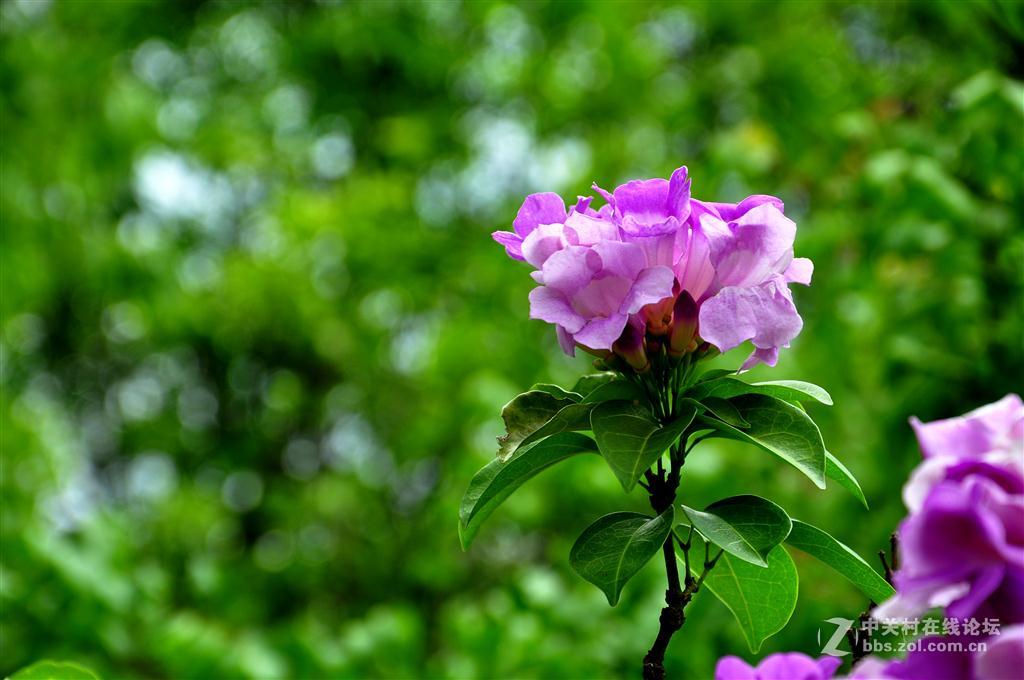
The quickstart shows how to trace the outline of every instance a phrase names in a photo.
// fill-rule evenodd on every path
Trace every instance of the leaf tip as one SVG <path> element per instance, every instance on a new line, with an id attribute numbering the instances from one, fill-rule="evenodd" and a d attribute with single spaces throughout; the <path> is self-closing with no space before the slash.
<path id="1" fill-rule="evenodd" d="M 458 533 L 460 545 L 463 552 L 467 552 L 473 540 L 473 534 L 468 531 L 468 527 L 460 520 L 458 527 Z"/>

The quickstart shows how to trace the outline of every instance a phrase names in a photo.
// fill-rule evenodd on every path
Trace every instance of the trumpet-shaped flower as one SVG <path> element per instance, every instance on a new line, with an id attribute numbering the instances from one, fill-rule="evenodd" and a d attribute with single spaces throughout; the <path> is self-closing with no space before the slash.
<path id="1" fill-rule="evenodd" d="M 743 367 L 748 368 L 759 362 L 775 365 L 780 347 L 787 347 L 802 329 L 803 322 L 796 309 L 788 283 L 809 285 L 814 265 L 806 258 L 794 258 L 793 245 L 797 226 L 784 215 L 782 203 L 773 197 L 753 196 L 736 205 L 709 204 L 710 211 L 703 213 L 700 219 L 701 230 L 708 243 L 710 261 L 714 271 L 714 277 L 707 292 L 712 294 L 700 307 L 700 332 L 702 337 L 724 353 L 749 339 L 754 345 L 754 351 Z"/>
<path id="2" fill-rule="evenodd" d="M 495 232 L 494 237 L 513 258 L 526 261 L 536 269 L 531 276 L 541 285 L 530 293 L 531 316 L 556 325 L 561 346 L 570 356 L 578 345 L 590 350 L 612 351 L 618 343 L 633 352 L 632 364 L 638 362 L 637 336 L 669 336 L 674 355 L 692 350 L 700 338 L 724 352 L 749 340 L 755 348 L 743 368 L 762 362 L 775 365 L 780 347 L 787 347 L 803 326 L 787 285 L 794 282 L 809 285 L 812 269 L 810 260 L 793 258 L 794 223 L 784 216 L 782 202 L 771 196 L 752 196 L 738 204 L 706 203 L 690 198 L 691 179 L 683 166 L 668 179 L 632 180 L 610 192 L 593 187 L 608 203 L 598 211 L 590 207 L 591 198 L 583 197 L 569 210 L 555 193 L 533 194 L 524 201 L 513 224 L 514 231 Z"/>
<path id="3" fill-rule="evenodd" d="M 933 607 L 943 607 L 950 617 L 986 616 L 999 618 L 1004 624 L 1024 622 L 1024 486 L 1024 404 L 1017 395 L 1009 395 L 1002 400 L 961 417 L 927 424 L 911 419 L 926 457 L 903 490 L 910 514 L 900 526 L 900 568 L 894 578 L 898 594 L 875 610 L 875 617 L 883 618 L 917 615 Z"/>

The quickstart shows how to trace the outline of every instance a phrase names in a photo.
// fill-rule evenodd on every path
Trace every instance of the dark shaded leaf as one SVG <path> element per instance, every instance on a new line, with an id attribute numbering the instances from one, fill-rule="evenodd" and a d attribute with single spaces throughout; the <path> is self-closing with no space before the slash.
<path id="1" fill-rule="evenodd" d="M 565 407 L 540 428 L 523 439 L 517 450 L 520 450 L 541 439 L 564 431 L 582 431 L 590 429 L 590 415 L 596 404 L 572 404 Z"/>
<path id="2" fill-rule="evenodd" d="M 699 511 L 685 506 L 681 506 L 693 526 L 706 539 L 739 558 L 762 567 L 766 566 L 766 556 L 771 549 L 782 542 L 790 532 L 791 523 L 787 514 L 781 507 L 766 499 L 752 495 L 740 495 L 720 500 Z"/>
<path id="3" fill-rule="evenodd" d="M 785 401 L 765 395 L 747 394 L 731 400 L 751 427 L 742 430 L 707 416 L 699 416 L 700 422 L 715 430 L 722 436 L 752 443 L 788 462 L 805 474 L 818 488 L 825 488 L 825 474 L 826 460 L 825 449 L 817 426 L 804 411 Z"/>
<path id="4" fill-rule="evenodd" d="M 582 400 L 582 395 L 575 392 L 566 390 L 559 386 L 546 383 L 536 383 L 530 389 L 530 391 L 538 391 L 545 392 L 558 399 L 566 399 L 574 402 L 578 402 Z"/>
<path id="5" fill-rule="evenodd" d="M 732 403 L 725 399 L 717 397 L 710 396 L 704 398 L 699 403 L 719 419 L 728 424 L 740 429 L 745 429 L 751 426 L 742 416 L 737 409 Z"/>
<path id="6" fill-rule="evenodd" d="M 841 486 L 850 492 L 866 509 L 869 507 L 865 496 L 857 480 L 841 461 L 832 454 L 826 451 L 826 463 L 825 474 L 827 478 L 836 481 Z"/>
<path id="7" fill-rule="evenodd" d="M 579 378 L 573 387 L 572 391 L 585 397 L 599 387 L 612 381 L 622 379 L 620 374 L 613 372 L 603 372 L 583 376 Z"/>
<path id="8" fill-rule="evenodd" d="M 727 376 L 736 376 L 736 369 L 710 369 L 701 374 L 694 384 L 698 385 L 720 379 Z"/>
<path id="9" fill-rule="evenodd" d="M 517 396 L 503 407 L 501 414 L 507 433 L 497 438 L 499 445 L 497 456 L 499 460 L 508 460 L 516 450 L 522 440 L 544 425 L 564 407 L 573 403 L 570 399 L 558 398 L 545 391 L 531 390 Z"/>
<path id="10" fill-rule="evenodd" d="M 786 540 L 788 544 L 816 558 L 831 567 L 851 582 L 875 603 L 881 603 L 896 593 L 893 587 L 853 550 L 821 529 L 798 520 L 792 520 L 792 530 Z"/>
<path id="11" fill-rule="evenodd" d="M 506 463 L 495 459 L 475 474 L 460 503 L 459 534 L 463 549 L 468 548 L 484 520 L 516 489 L 539 472 L 556 463 L 569 457 L 584 453 L 596 453 L 597 449 L 593 439 L 577 433 L 566 432 L 549 437 L 522 450 Z"/>
<path id="12" fill-rule="evenodd" d="M 585 579 L 600 588 L 605 594 L 610 605 L 615 605 L 626 582 L 642 568 L 652 557 L 660 552 L 673 526 L 674 510 L 670 507 L 656 518 L 630 512 L 617 512 L 599 518 L 582 533 L 572 547 L 570 554 L 570 564 Z"/>
<path id="13" fill-rule="evenodd" d="M 639 402 L 646 402 L 647 396 L 639 385 L 626 379 L 619 379 L 602 384 L 584 397 L 583 403 L 598 403 L 615 400 L 619 400 Z"/>
<path id="14" fill-rule="evenodd" d="M 727 399 L 746 394 L 759 394 L 769 396 L 788 401 L 800 401 L 810 398 L 826 405 L 833 405 L 832 397 L 824 389 L 814 384 L 800 381 L 771 381 L 755 383 L 747 383 L 737 377 L 725 377 L 711 382 L 699 383 L 690 390 L 688 395 L 699 400 L 711 396 Z"/>
<path id="15" fill-rule="evenodd" d="M 738 623 L 752 653 L 757 653 L 764 640 L 783 629 L 792 616 L 797 600 L 799 584 L 798 574 L 793 560 L 782 546 L 776 546 L 767 555 L 767 566 L 761 567 L 750 563 L 728 553 L 723 553 L 703 584 L 732 612 Z M 694 536 L 691 557 L 691 570 L 695 576 L 699 573 L 704 552 L 703 542 L 699 536 Z"/>
<path id="16" fill-rule="evenodd" d="M 682 405 L 682 413 L 668 425 L 662 427 L 646 408 L 630 402 L 620 401 L 610 401 L 598 405 L 591 414 L 591 425 L 600 451 L 625 490 L 630 491 L 644 473 L 679 437 L 693 420 L 697 410 L 689 404 Z"/>

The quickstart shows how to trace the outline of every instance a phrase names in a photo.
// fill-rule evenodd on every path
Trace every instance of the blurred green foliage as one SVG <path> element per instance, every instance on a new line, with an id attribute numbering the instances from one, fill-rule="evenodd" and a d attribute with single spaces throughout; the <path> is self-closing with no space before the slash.
<path id="1" fill-rule="evenodd" d="M 74 659 L 109 677 L 632 677 L 655 634 L 664 576 L 655 560 L 629 585 L 616 609 L 568 567 L 569 545 L 595 517 L 616 510 L 647 510 L 640 490 L 625 497 L 601 460 L 573 460 L 533 481 L 494 515 L 469 553 L 459 551 L 457 503 L 473 472 L 493 457 L 501 404 L 535 381 L 571 383 L 588 365 L 560 355 L 551 327 L 527 319 L 528 271 L 505 257 L 488 232 L 508 226 L 524 193 L 553 189 L 568 196 L 689 165 L 696 197 L 736 201 L 749 193 L 776 193 L 799 224 L 797 252 L 816 261 L 814 286 L 796 292 L 806 328 L 776 369 L 754 375 L 812 380 L 832 391 L 835 408 L 812 407 L 830 446 L 859 477 L 874 508 L 867 513 L 841 488 L 818 492 L 796 472 L 743 446 L 709 445 L 686 464 L 682 501 L 697 507 L 729 493 L 771 494 L 797 518 L 811 519 L 867 556 L 883 546 L 902 513 L 898 489 L 918 455 L 905 419 L 956 415 L 1020 387 L 1022 315 L 1024 112 L 1020 3 L 637 3 L 583 2 L 121 3 L 20 1 L 2 4 L 2 486 L 0 674 L 42 658 Z M 803 586 L 793 622 L 763 649 L 817 651 L 816 630 L 824 618 L 856 615 L 866 604 L 852 586 L 798 554 Z M 728 611 L 704 592 L 669 651 L 669 676 L 707 677 L 718 655 L 746 651 Z M 743 350 L 718 361 L 735 367 Z"/>

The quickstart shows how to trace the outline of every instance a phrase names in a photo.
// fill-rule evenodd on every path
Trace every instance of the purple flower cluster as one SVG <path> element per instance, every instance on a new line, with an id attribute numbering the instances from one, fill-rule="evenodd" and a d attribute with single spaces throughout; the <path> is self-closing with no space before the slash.
<path id="1" fill-rule="evenodd" d="M 988 619 L 998 623 L 997 632 L 984 637 L 963 634 L 931 636 L 918 641 L 905 659 L 893 660 L 867 656 L 853 669 L 849 677 L 864 680 L 1001 680 L 1024 677 L 1024 402 L 1014 394 L 960 417 L 927 423 L 911 418 L 925 460 L 912 474 L 902 493 L 909 513 L 899 528 L 900 567 L 894 577 L 897 594 L 872 612 L 875 618 L 885 620 L 916 618 L 938 608 L 951 620 Z M 771 678 L 805 678 L 809 680 L 829 680 L 840 664 L 839 659 L 813 659 L 801 654 L 770 654 L 755 669 L 735 657 L 723 657 L 716 668 L 715 680 L 767 680 Z"/>
<path id="2" fill-rule="evenodd" d="M 816 660 L 802 653 L 778 653 L 766 657 L 755 669 L 740 658 L 733 656 L 727 656 L 720 659 L 716 666 L 714 680 L 830 680 L 843 661 L 837 657 L 822 657 Z"/>
<path id="3" fill-rule="evenodd" d="M 750 340 L 755 348 L 743 368 L 762 362 L 775 365 L 780 347 L 787 347 L 803 326 L 789 290 L 789 282 L 809 285 L 813 267 L 807 258 L 794 258 L 793 247 L 796 225 L 783 214 L 783 202 L 771 196 L 751 196 L 737 204 L 704 202 L 691 198 L 687 168 L 681 167 L 668 179 L 633 180 L 609 192 L 594 186 L 607 203 L 598 210 L 591 208 L 592 197 L 582 197 L 567 210 L 561 197 L 551 192 L 528 195 L 514 220 L 512 232 L 499 231 L 492 234 L 512 258 L 525 261 L 537 269 L 531 275 L 539 285 L 530 293 L 531 317 L 556 325 L 560 346 L 571 356 L 577 346 L 601 356 L 615 351 L 639 371 L 647 366 L 647 338 L 656 339 L 677 356 L 696 349 L 704 341 L 724 352 Z"/>
<path id="4" fill-rule="evenodd" d="M 965 637 L 962 653 L 929 651 L 930 642 L 958 642 L 958 638 L 950 636 L 932 638 L 904 660 L 881 665 L 874 659 L 869 666 L 879 667 L 874 677 L 894 678 L 951 677 L 973 680 L 1018 677 L 1024 672 L 1024 404 L 1016 394 L 1008 397 L 959 417 L 925 424 L 911 419 L 925 458 L 904 487 L 904 500 L 910 513 L 899 528 L 900 566 L 893 581 L 898 593 L 873 611 L 875 618 L 884 619 L 917 616 L 939 607 L 952 619 L 994 619 L 1000 623 L 1000 637 L 989 637 L 986 651 L 971 653 Z"/>

